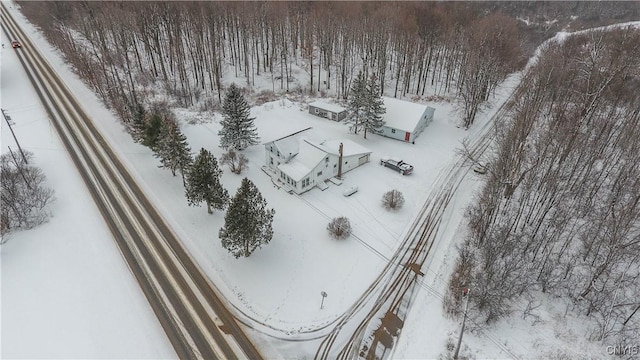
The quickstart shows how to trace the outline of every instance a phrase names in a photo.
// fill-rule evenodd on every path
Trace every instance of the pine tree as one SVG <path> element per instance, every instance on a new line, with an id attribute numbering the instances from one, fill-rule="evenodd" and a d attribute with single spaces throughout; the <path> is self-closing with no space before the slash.
<path id="1" fill-rule="evenodd" d="M 161 116 L 157 114 L 153 114 L 146 122 L 144 132 L 142 138 L 142 144 L 148 147 L 153 150 L 157 148 L 159 140 L 163 131 L 164 124 L 164 120 Z"/>
<path id="2" fill-rule="evenodd" d="M 275 211 L 272 209 L 266 209 L 266 202 L 257 188 L 250 180 L 244 178 L 239 189 L 230 204 L 225 217 L 225 223 L 224 227 L 220 229 L 219 234 L 223 247 L 228 250 L 237 258 L 242 256 L 249 257 L 254 250 L 269 242 L 272 238 L 273 234 L 272 224 Z"/>
<path id="3" fill-rule="evenodd" d="M 375 75 L 372 75 L 366 86 L 366 98 L 364 110 L 364 115 L 362 124 L 364 129 L 364 137 L 366 140 L 367 131 L 374 133 L 379 133 L 383 130 L 381 128 L 385 123 L 381 115 L 387 112 L 386 111 L 377 79 Z"/>
<path id="4" fill-rule="evenodd" d="M 146 125 L 145 122 L 146 116 L 146 111 L 143 105 L 136 103 L 133 111 L 131 121 L 128 127 L 130 133 L 134 141 L 139 143 L 143 142 Z"/>
<path id="5" fill-rule="evenodd" d="M 220 177 L 222 173 L 218 166 L 217 161 L 213 155 L 203 147 L 196 158 L 191 168 L 187 173 L 186 178 L 186 197 L 190 206 L 198 205 L 203 201 L 207 203 L 208 214 L 212 214 L 212 208 L 219 210 L 223 210 L 227 205 L 229 198 L 227 190 L 223 188 L 220 182 Z"/>
<path id="6" fill-rule="evenodd" d="M 193 161 L 191 153 L 191 150 L 188 145 L 186 136 L 180 131 L 178 124 L 174 121 L 169 121 L 160 137 L 156 151 L 154 155 L 159 158 L 162 164 L 161 167 L 168 168 L 172 171 L 174 177 L 176 174 L 176 169 L 180 171 L 182 175 L 183 184 L 185 184 L 185 172 L 189 168 Z"/>
<path id="7" fill-rule="evenodd" d="M 367 85 L 363 73 L 360 71 L 352 84 L 349 102 L 347 108 L 348 113 L 349 115 L 346 122 L 352 124 L 350 129 L 354 134 L 358 134 L 358 127 L 362 124 L 365 113 L 366 104 L 367 98 L 366 94 L 367 90 Z"/>
<path id="8" fill-rule="evenodd" d="M 218 134 L 220 137 L 220 146 L 225 149 L 243 150 L 249 146 L 259 144 L 259 139 L 254 122 L 254 118 L 250 118 L 250 107 L 240 90 L 235 84 L 231 84 L 227 92 L 223 105 L 223 119 L 221 122 L 222 128 Z"/>

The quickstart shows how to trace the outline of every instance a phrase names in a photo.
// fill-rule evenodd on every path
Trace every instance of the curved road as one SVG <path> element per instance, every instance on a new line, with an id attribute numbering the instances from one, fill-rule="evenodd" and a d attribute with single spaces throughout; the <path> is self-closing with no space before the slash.
<path id="1" fill-rule="evenodd" d="M 429 196 L 410 228 L 404 240 L 380 274 L 372 284 L 352 307 L 339 319 L 334 328 L 321 343 L 315 355 L 315 359 L 351 359 L 360 357 L 368 359 L 381 359 L 389 356 L 395 340 L 399 335 L 412 301 L 421 282 L 422 269 L 437 238 L 439 228 L 451 199 L 470 168 L 471 161 L 468 157 L 460 156 L 457 162 L 450 165 L 441 172 L 435 183 L 434 190 Z M 477 159 L 490 145 L 492 132 L 496 120 L 508 112 L 512 95 L 503 104 L 490 121 L 485 124 L 468 148 L 470 157 Z M 501 344 L 495 343 L 507 353 L 517 357 Z"/>
<path id="2" fill-rule="evenodd" d="M 18 58 L 29 77 L 51 121 L 112 233 L 115 240 L 134 277 L 136 278 L 174 348 L 178 357 L 182 359 L 235 359 L 239 358 L 262 359 L 261 355 L 237 323 L 233 314 L 229 312 L 215 287 L 202 273 L 173 232 L 143 193 L 71 93 L 12 17 L 2 2 L 0 9 L 3 30 L 9 39 L 20 39 L 23 47 L 16 50 Z"/>

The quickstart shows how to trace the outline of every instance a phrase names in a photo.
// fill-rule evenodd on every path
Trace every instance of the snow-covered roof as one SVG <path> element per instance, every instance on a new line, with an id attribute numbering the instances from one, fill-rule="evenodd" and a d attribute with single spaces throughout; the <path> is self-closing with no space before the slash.
<path id="1" fill-rule="evenodd" d="M 293 158 L 288 162 L 278 166 L 278 169 L 282 171 L 295 181 L 300 181 L 312 171 L 326 156 L 327 152 L 312 144 L 308 139 L 303 138 L 299 140 L 299 150 L 298 155 Z"/>
<path id="2" fill-rule="evenodd" d="M 308 104 L 310 106 L 330 111 L 334 113 L 339 113 L 345 111 L 346 111 L 346 109 L 337 105 L 330 104 L 320 101 L 315 101 Z"/>
<path id="3" fill-rule="evenodd" d="M 292 156 L 296 155 L 299 151 L 299 142 L 301 137 L 308 133 L 311 127 L 305 128 L 281 137 L 280 138 L 263 143 L 265 145 L 271 143 L 273 143 L 282 155 L 286 157 L 290 155 Z"/>
<path id="4" fill-rule="evenodd" d="M 305 132 L 309 133 L 308 132 L 308 130 L 312 129 L 312 127 L 306 127 L 304 128 L 300 128 L 296 130 L 292 131 L 284 132 L 277 132 L 281 134 L 281 135 L 274 139 L 267 141 L 263 142 L 263 145 L 281 140 L 286 138 L 291 137 L 297 136 L 299 138 L 298 134 Z"/>
<path id="5" fill-rule="evenodd" d="M 326 140 L 318 145 L 327 152 L 333 154 L 339 154 L 339 144 L 343 142 L 343 156 L 350 156 L 354 155 L 371 153 L 370 150 L 351 140 L 347 139 L 339 139 L 335 140 Z"/>
<path id="6" fill-rule="evenodd" d="M 285 158 L 295 156 L 299 151 L 299 138 L 294 136 L 295 137 L 288 137 L 274 142 L 274 144 L 278 150 Z"/>
<path id="7" fill-rule="evenodd" d="M 416 128 L 427 107 L 427 106 L 410 102 L 387 97 L 382 97 L 386 111 L 383 118 L 387 127 L 409 132 L 413 132 Z"/>

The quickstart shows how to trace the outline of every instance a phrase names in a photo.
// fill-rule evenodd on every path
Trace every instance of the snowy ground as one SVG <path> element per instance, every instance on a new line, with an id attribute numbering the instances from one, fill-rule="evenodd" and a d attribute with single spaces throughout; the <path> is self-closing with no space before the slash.
<path id="1" fill-rule="evenodd" d="M 371 162 L 346 174 L 342 187 L 332 185 L 324 192 L 314 189 L 298 198 L 276 188 L 260 168 L 264 163 L 264 147 L 256 146 L 244 151 L 250 160 L 249 170 L 242 175 L 252 179 L 275 212 L 273 241 L 247 259 L 236 259 L 223 250 L 216 234 L 223 223 L 223 212 L 208 215 L 206 209 L 187 206 L 180 177 L 172 177 L 170 172 L 159 168 L 149 149 L 132 142 L 115 118 L 61 60 L 59 55 L 28 25 L 33 39 L 67 83 L 114 148 L 118 150 L 133 175 L 200 264 L 243 317 L 252 322 L 268 357 L 312 355 L 317 342 L 285 342 L 273 338 L 308 339 L 318 335 L 319 330 L 346 310 L 374 278 L 414 218 L 440 171 L 456 157 L 455 152 L 464 136 L 473 136 L 474 130 L 467 132 L 456 127 L 456 116 L 450 103 L 429 103 L 436 108 L 435 119 L 413 145 L 372 135 L 367 139 L 347 133 L 347 126 L 309 115 L 304 104 L 283 100 L 264 104 L 251 110 L 263 142 L 310 125 L 322 139 L 348 138 L 374 151 Z M 11 48 L 2 49 L 2 108 L 7 109 L 15 123 L 14 129 L 22 146 L 34 153 L 37 164 L 43 168 L 58 198 L 51 209 L 54 215 L 50 222 L 33 230 L 17 233 L 0 249 L 2 261 L 2 358 L 162 358 L 176 357 L 154 316 L 125 265 L 107 229 L 52 128 Z M 463 236 L 456 231 L 465 208 L 482 178 L 471 174 L 454 198 L 455 205 L 445 219 L 447 226 L 434 253 L 423 284 L 424 291 L 417 297 L 394 356 L 398 358 L 435 358 L 444 352 L 447 339 L 457 335 L 458 324 L 442 317 L 440 298 L 456 255 L 453 245 Z M 528 339 L 528 328 L 526 322 L 502 326 L 490 335 L 464 335 L 474 357 L 511 357 L 490 339 L 506 345 L 519 356 L 544 353 Z M 196 114 L 183 109 L 176 111 L 194 153 L 204 146 L 218 157 L 222 152 L 218 145 L 219 116 Z M 354 236 L 344 242 L 330 239 L 324 229 L 330 218 L 340 215 L 349 217 L 354 228 Z M 380 156 L 395 155 L 414 165 L 415 174 L 404 177 L 377 164 Z M 402 211 L 387 212 L 379 205 L 383 192 L 395 188 L 402 191 L 407 201 Z M 222 183 L 233 195 L 243 178 L 225 170 Z M 2 127 L 2 152 L 7 151 L 6 145 L 15 146 L 5 123 Z M 342 196 L 343 188 L 357 184 L 359 192 L 348 198 Z M 497 110 L 495 106 L 478 118 L 478 128 Z M 320 310 L 321 291 L 327 292 L 324 309 Z M 517 83 L 517 77 L 511 78 L 510 87 Z M 508 90 L 495 100 L 505 99 Z"/>
<path id="2" fill-rule="evenodd" d="M 56 191 L 56 199 L 51 208 L 54 217 L 47 223 L 32 230 L 15 233 L 0 249 L 1 353 L 1 358 L 172 358 L 175 354 L 152 310 L 128 269 L 110 233 L 46 115 L 17 57 L 2 32 L 2 43 L 6 44 L 0 55 L 1 66 L 0 81 L 1 106 L 8 111 L 14 123 L 13 127 L 21 147 L 34 153 L 36 165 L 42 168 L 47 177 L 48 185 Z M 15 151 L 17 147 L 3 118 L 1 135 L 2 153 L 8 152 L 8 145 Z"/>

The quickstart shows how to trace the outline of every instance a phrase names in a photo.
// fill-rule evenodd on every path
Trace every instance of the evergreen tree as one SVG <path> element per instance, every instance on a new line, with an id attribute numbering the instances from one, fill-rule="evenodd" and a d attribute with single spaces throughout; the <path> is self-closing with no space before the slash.
<path id="1" fill-rule="evenodd" d="M 352 124 L 349 129 L 355 134 L 357 134 L 359 125 L 362 124 L 367 101 L 367 83 L 361 70 L 352 84 L 349 102 L 347 108 L 347 110 L 349 115 L 345 122 Z"/>
<path id="2" fill-rule="evenodd" d="M 227 190 L 223 188 L 220 182 L 220 177 L 222 173 L 218 166 L 217 161 L 213 155 L 203 147 L 199 154 L 195 159 L 190 171 L 186 174 L 186 197 L 190 206 L 198 205 L 203 201 L 207 203 L 208 214 L 212 214 L 212 208 L 219 210 L 223 210 L 227 205 L 229 198 Z"/>
<path id="3" fill-rule="evenodd" d="M 377 79 L 375 75 L 372 75 L 366 86 L 366 92 L 364 112 L 362 123 L 364 130 L 364 137 L 366 140 L 367 131 L 374 133 L 379 133 L 383 130 L 381 128 L 385 123 L 381 115 L 387 112 L 386 111 Z"/>
<path id="4" fill-rule="evenodd" d="M 134 141 L 139 143 L 143 142 L 146 125 L 145 121 L 146 117 L 146 112 L 144 106 L 136 102 L 132 115 L 132 119 L 128 127 L 131 135 Z"/>
<path id="5" fill-rule="evenodd" d="M 142 139 L 142 144 L 148 147 L 153 150 L 157 149 L 159 139 L 163 131 L 164 123 L 164 119 L 158 114 L 154 113 L 146 122 Z"/>
<path id="6" fill-rule="evenodd" d="M 273 233 L 272 225 L 274 213 L 274 209 L 266 209 L 266 202 L 255 185 L 248 179 L 244 178 L 241 185 L 233 199 L 232 199 L 226 214 L 224 227 L 220 229 L 219 234 L 223 247 L 228 250 L 237 258 L 242 256 L 247 257 L 256 249 L 267 243 L 272 239 Z"/>
<path id="7" fill-rule="evenodd" d="M 222 129 L 217 133 L 220 137 L 220 146 L 225 149 L 243 150 L 249 146 L 259 144 L 259 139 L 254 122 L 254 118 L 250 118 L 250 107 L 240 90 L 235 84 L 231 84 L 227 92 L 223 105 L 223 119 L 221 122 Z"/>
<path id="8" fill-rule="evenodd" d="M 159 158 L 162 164 L 161 167 L 168 168 L 172 171 L 174 177 L 176 174 L 176 169 L 180 171 L 182 175 L 183 184 L 185 184 L 185 172 L 189 168 L 193 161 L 191 153 L 191 150 L 188 145 L 186 136 L 180 131 L 178 124 L 174 121 L 169 121 L 165 127 L 162 135 L 158 142 L 158 146 L 154 155 Z"/>

